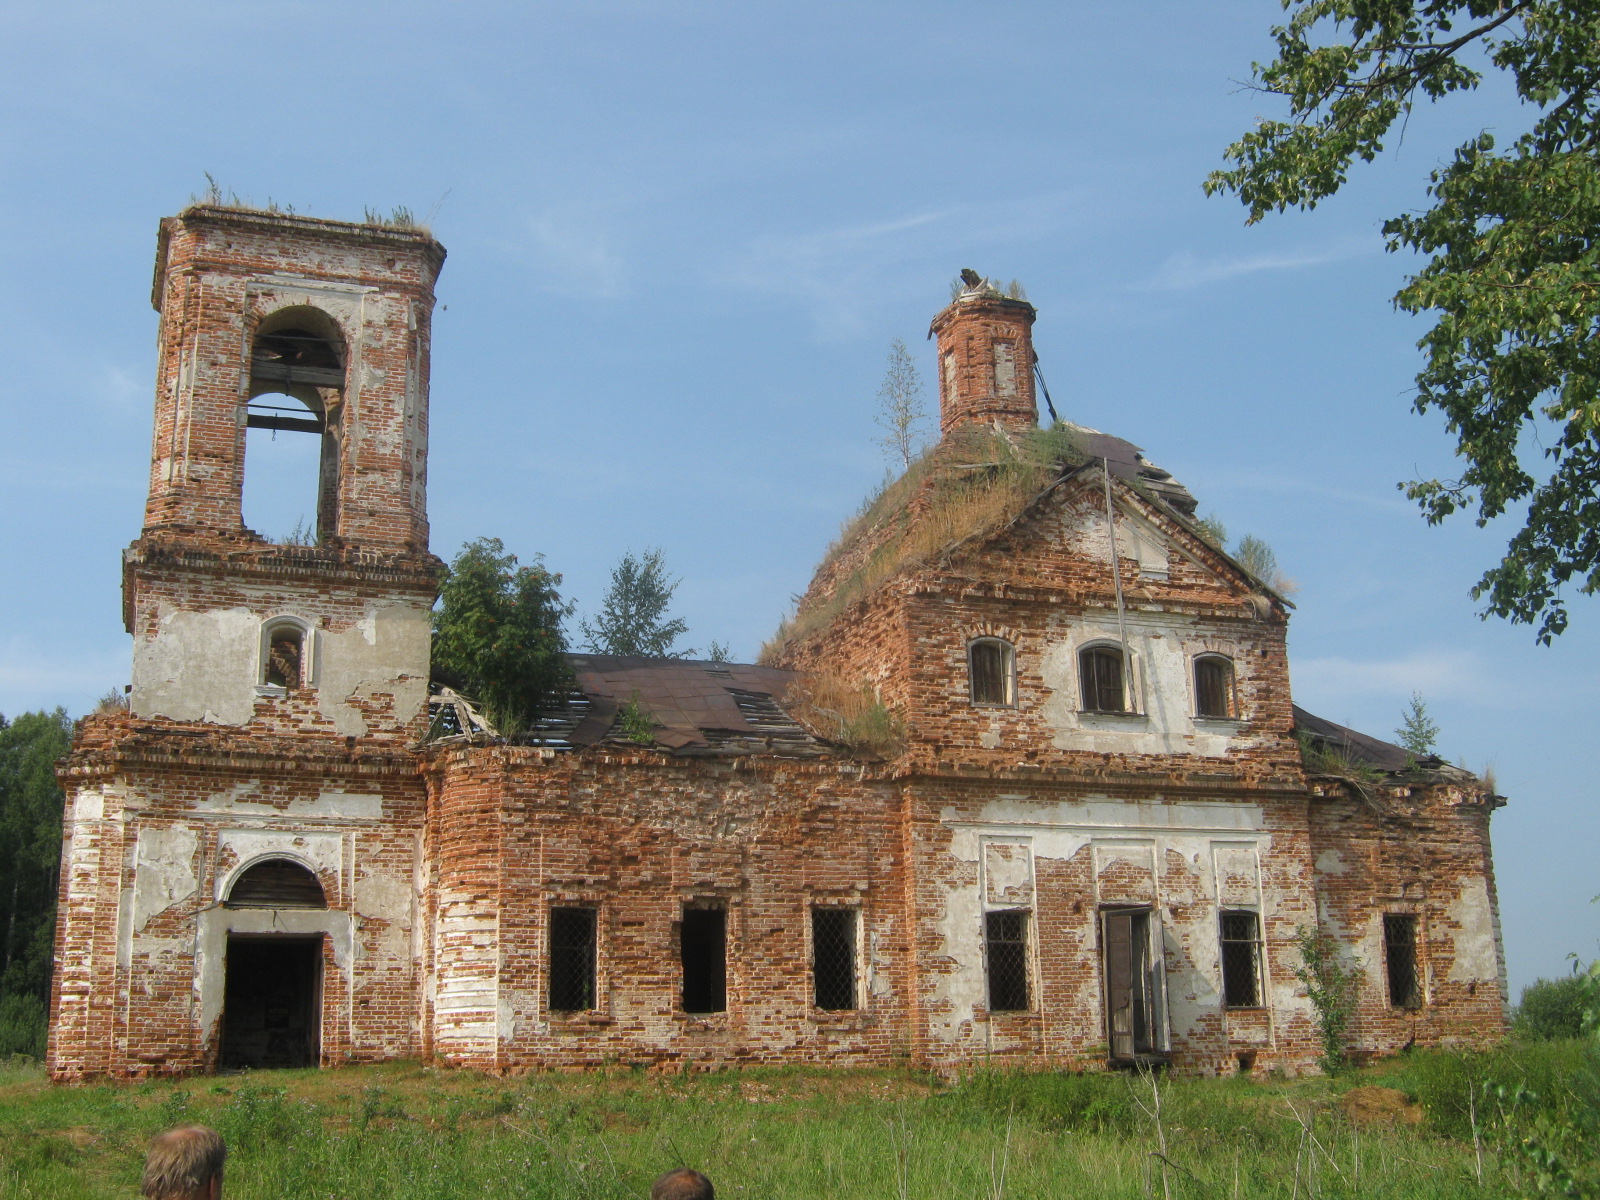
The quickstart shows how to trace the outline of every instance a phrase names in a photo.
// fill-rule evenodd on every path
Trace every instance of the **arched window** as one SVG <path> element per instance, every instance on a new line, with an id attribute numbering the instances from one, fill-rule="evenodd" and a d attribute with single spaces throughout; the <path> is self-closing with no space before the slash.
<path id="1" fill-rule="evenodd" d="M 1010 643 L 998 638 L 981 638 L 970 642 L 968 651 L 970 701 L 976 705 L 1015 706 L 1015 649 Z"/>
<path id="2" fill-rule="evenodd" d="M 1197 658 L 1194 665 L 1196 714 L 1201 717 L 1231 719 L 1237 715 L 1232 660 L 1220 655 L 1205 655 Z"/>
<path id="3" fill-rule="evenodd" d="M 252 345 L 246 443 L 246 471 L 242 499 L 244 521 L 274 541 L 313 544 L 337 531 L 340 455 L 340 419 L 344 390 L 344 341 L 336 321 L 316 308 L 301 306 L 276 311 L 261 322 Z M 302 438 L 304 434 L 316 435 L 316 444 Z"/>
<path id="4" fill-rule="evenodd" d="M 295 617 L 277 617 L 265 623 L 262 630 L 260 684 L 292 691 L 311 686 L 313 638 L 311 629 L 307 623 Z"/>
<path id="5" fill-rule="evenodd" d="M 316 875 L 304 865 L 287 859 L 268 859 L 252 865 L 237 878 L 230 889 L 226 904 L 231 907 L 254 907 L 324 909 L 328 907 L 323 889 Z"/>
<path id="6" fill-rule="evenodd" d="M 1129 711 L 1125 674 L 1125 653 L 1120 645 L 1098 644 L 1084 648 L 1079 655 L 1079 669 L 1083 708 L 1087 711 L 1120 713 Z"/>

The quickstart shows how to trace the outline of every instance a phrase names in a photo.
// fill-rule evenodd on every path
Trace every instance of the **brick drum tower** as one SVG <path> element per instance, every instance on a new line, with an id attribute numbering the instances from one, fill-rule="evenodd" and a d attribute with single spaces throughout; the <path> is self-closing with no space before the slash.
<path id="1" fill-rule="evenodd" d="M 203 205 L 161 223 L 152 300 L 160 315 L 153 454 L 143 534 L 124 553 L 123 611 L 135 644 L 130 711 L 90 718 L 63 773 L 69 797 L 49 1064 L 57 1079 L 128 1070 L 183 1071 L 226 1065 L 299 1065 L 413 1054 L 418 1043 L 412 886 L 424 793 L 410 752 L 426 724 L 430 613 L 439 563 L 429 552 L 425 488 L 430 315 L 444 249 L 425 231 Z M 321 439 L 314 532 L 276 545 L 244 526 L 241 509 L 248 427 Z M 307 411 L 287 417 L 265 395 L 292 397 Z"/>

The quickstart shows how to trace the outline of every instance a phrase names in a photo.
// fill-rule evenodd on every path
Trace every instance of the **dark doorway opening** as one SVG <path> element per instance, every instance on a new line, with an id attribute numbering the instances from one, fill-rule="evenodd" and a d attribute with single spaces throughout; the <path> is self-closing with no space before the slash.
<path id="1" fill-rule="evenodd" d="M 230 936 L 227 942 L 221 1064 L 225 1068 L 293 1068 L 319 1065 L 320 1053 L 320 1020 L 322 972 L 322 937 L 262 936 Z"/>
<path id="2" fill-rule="evenodd" d="M 726 952 L 725 947 L 726 913 L 722 908 L 688 908 L 683 911 L 681 930 L 681 957 L 683 972 L 682 1004 L 684 1012 L 697 1014 L 726 1011 Z"/>

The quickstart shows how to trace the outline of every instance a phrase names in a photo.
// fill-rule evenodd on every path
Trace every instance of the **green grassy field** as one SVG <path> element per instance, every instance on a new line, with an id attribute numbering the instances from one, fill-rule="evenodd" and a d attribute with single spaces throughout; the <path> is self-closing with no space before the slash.
<path id="1" fill-rule="evenodd" d="M 1526 1142 L 1576 1162 L 1589 1142 L 1593 1056 L 1577 1043 L 1551 1043 L 1471 1056 L 1418 1055 L 1335 1079 L 1162 1080 L 1158 1121 L 1150 1081 L 1119 1075 L 1022 1075 L 982 1072 L 951 1081 L 908 1072 L 784 1070 L 678 1075 L 629 1071 L 500 1079 L 406 1063 L 332 1071 L 273 1072 L 120 1085 L 51 1086 L 36 1066 L 19 1061 L 0 1069 L 0 1196 L 78 1200 L 135 1196 L 144 1145 L 153 1133 L 182 1121 L 215 1125 L 230 1144 L 227 1200 L 554 1197 L 583 1200 L 644 1197 L 651 1178 L 669 1167 L 692 1164 L 711 1175 L 721 1196 L 895 1200 L 918 1198 L 1325 1197 L 1407 1198 L 1536 1194 L 1540 1185 Z M 1359 1125 L 1346 1112 L 1345 1093 L 1374 1083 L 1406 1091 L 1421 1124 Z M 1592 1184 L 1593 1163 L 1579 1162 L 1577 1173 Z"/>

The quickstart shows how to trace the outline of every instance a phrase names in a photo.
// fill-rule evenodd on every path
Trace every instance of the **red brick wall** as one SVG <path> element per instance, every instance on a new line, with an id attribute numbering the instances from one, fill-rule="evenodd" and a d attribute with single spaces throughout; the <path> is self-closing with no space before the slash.
<path id="1" fill-rule="evenodd" d="M 226 934 L 302 917 L 326 925 L 321 1020 L 323 1063 L 380 1060 L 419 1053 L 418 982 L 412 907 L 424 792 L 410 757 L 344 751 L 343 742 L 315 747 L 303 739 L 249 739 L 235 732 L 124 717 L 92 717 L 63 771 L 68 803 L 49 1058 L 53 1078 L 72 1079 L 104 1074 L 178 1073 L 212 1068 L 218 1056 Z M 315 869 L 329 905 L 327 913 L 225 909 L 223 885 L 241 864 L 241 850 L 252 862 L 264 856 L 296 859 Z M 163 852 L 161 862 L 137 856 L 141 839 Z"/>
<path id="2" fill-rule="evenodd" d="M 593 1065 L 614 1061 L 702 1066 L 781 1061 L 886 1062 L 909 1051 L 905 1000 L 908 992 L 895 788 L 863 782 L 853 766 L 765 760 L 682 762 L 647 754 L 578 753 L 551 756 L 534 749 L 458 748 L 431 754 L 428 838 L 434 1053 L 444 1061 L 498 1069 Z M 808 944 L 812 904 L 841 904 L 860 908 L 860 963 L 875 967 L 862 985 L 863 1008 L 841 1014 L 814 1009 Z M 594 906 L 599 913 L 598 1007 L 581 1014 L 551 1013 L 548 1002 L 548 914 L 552 906 Z M 727 912 L 728 1011 L 703 1017 L 680 1012 L 679 922 L 684 904 L 719 903 Z"/>
<path id="3" fill-rule="evenodd" d="M 240 509 L 245 439 L 244 409 L 252 343 L 260 320 L 288 304 L 309 302 L 341 322 L 346 346 L 346 385 L 338 537 L 356 547 L 424 552 L 427 546 L 425 491 L 429 333 L 435 279 L 445 252 L 427 233 L 201 205 L 162 222 L 154 297 L 161 321 L 150 493 L 145 532 L 227 543 L 253 540 L 242 524 Z"/>
<path id="4" fill-rule="evenodd" d="M 1492 802 L 1477 783 L 1369 786 L 1364 796 L 1351 784 L 1319 778 L 1310 807 L 1313 852 L 1318 866 L 1319 903 L 1323 928 L 1343 941 L 1364 972 L 1349 1040 L 1358 1053 L 1391 1053 L 1409 1045 L 1476 1045 L 1502 1036 L 1506 1026 L 1506 996 L 1489 828 Z M 1389 1002 L 1382 920 L 1385 912 L 1415 915 L 1422 1003 L 1414 1008 L 1395 1007 Z"/>
<path id="5" fill-rule="evenodd" d="M 937 341 L 942 436 L 966 425 L 989 427 L 994 420 L 1014 429 L 1037 425 L 1031 328 L 1037 313 L 1026 301 L 984 296 L 963 296 L 935 316 L 931 327 Z"/>

